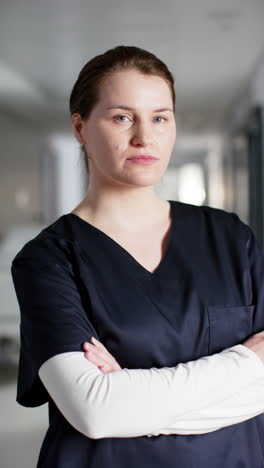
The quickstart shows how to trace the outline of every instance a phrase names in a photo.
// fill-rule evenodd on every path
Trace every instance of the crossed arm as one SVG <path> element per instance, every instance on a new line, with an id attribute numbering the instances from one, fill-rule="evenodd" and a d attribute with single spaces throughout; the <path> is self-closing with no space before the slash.
<path id="1" fill-rule="evenodd" d="M 91 438 L 154 436 L 161 434 L 199 434 L 211 432 L 221 428 L 247 420 L 264 412 L 264 399 L 262 395 L 264 388 L 264 364 L 257 354 L 245 346 L 238 344 L 219 353 L 170 367 L 145 369 L 123 369 L 103 374 L 97 365 L 85 358 L 83 352 L 68 352 L 55 355 L 42 364 L 39 370 L 39 376 L 54 401 L 64 416 L 78 431 Z"/>

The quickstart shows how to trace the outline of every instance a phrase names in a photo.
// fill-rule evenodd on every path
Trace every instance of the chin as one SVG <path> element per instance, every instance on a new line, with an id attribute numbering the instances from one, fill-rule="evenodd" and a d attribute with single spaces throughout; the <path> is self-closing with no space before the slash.
<path id="1" fill-rule="evenodd" d="M 137 176 L 126 178 L 126 181 L 127 183 L 135 185 L 139 187 L 147 187 L 156 185 L 161 179 L 162 175 L 152 175 L 146 176 L 148 175 L 143 176 L 143 174 L 141 177 Z"/>

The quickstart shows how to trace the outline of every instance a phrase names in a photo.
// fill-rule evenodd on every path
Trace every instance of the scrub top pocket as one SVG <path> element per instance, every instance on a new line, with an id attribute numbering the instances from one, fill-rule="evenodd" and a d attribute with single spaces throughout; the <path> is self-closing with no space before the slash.
<path id="1" fill-rule="evenodd" d="M 253 316 L 255 305 L 245 305 L 241 306 L 207 306 L 209 325 L 209 333 L 208 354 L 210 355 L 221 351 L 236 344 L 240 344 L 253 334 Z"/>

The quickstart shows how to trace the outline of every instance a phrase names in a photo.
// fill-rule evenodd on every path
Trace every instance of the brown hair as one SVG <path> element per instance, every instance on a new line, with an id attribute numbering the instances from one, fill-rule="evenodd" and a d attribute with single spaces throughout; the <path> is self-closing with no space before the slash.
<path id="1" fill-rule="evenodd" d="M 100 86 L 105 78 L 113 72 L 134 69 L 146 75 L 155 75 L 164 79 L 168 84 L 170 88 L 172 96 L 174 113 L 175 111 L 176 99 L 174 87 L 174 77 L 165 64 L 152 53 L 141 48 L 133 46 L 127 46 L 121 45 L 108 50 L 104 53 L 96 56 L 86 63 L 80 72 L 78 78 L 73 87 L 70 97 L 70 111 L 71 115 L 78 112 L 83 120 L 87 120 L 99 99 L 99 94 Z M 88 175 L 89 171 L 88 157 L 84 145 L 81 145 L 81 153 L 83 153 L 85 165 Z"/>

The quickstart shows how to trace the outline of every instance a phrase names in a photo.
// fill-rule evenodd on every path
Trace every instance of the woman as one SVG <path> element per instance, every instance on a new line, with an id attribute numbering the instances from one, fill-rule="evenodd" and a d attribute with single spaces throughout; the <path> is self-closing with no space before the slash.
<path id="1" fill-rule="evenodd" d="M 39 455 L 37 468 L 100 468 L 104 467 L 181 468 L 259 468 L 264 466 L 264 450 L 261 441 L 264 435 L 264 400 L 261 396 L 264 386 L 264 344 L 263 283 L 264 261 L 251 229 L 234 214 L 214 208 L 161 200 L 154 192 L 154 186 L 161 178 L 168 165 L 176 137 L 174 80 L 166 65 L 151 53 L 137 47 L 119 46 L 93 58 L 82 69 L 71 93 L 70 106 L 73 131 L 82 148 L 90 178 L 86 196 L 72 212 L 62 216 L 24 245 L 12 262 L 12 274 L 21 313 L 21 342 L 17 396 L 18 403 L 31 408 L 48 402 L 50 424 Z"/>

